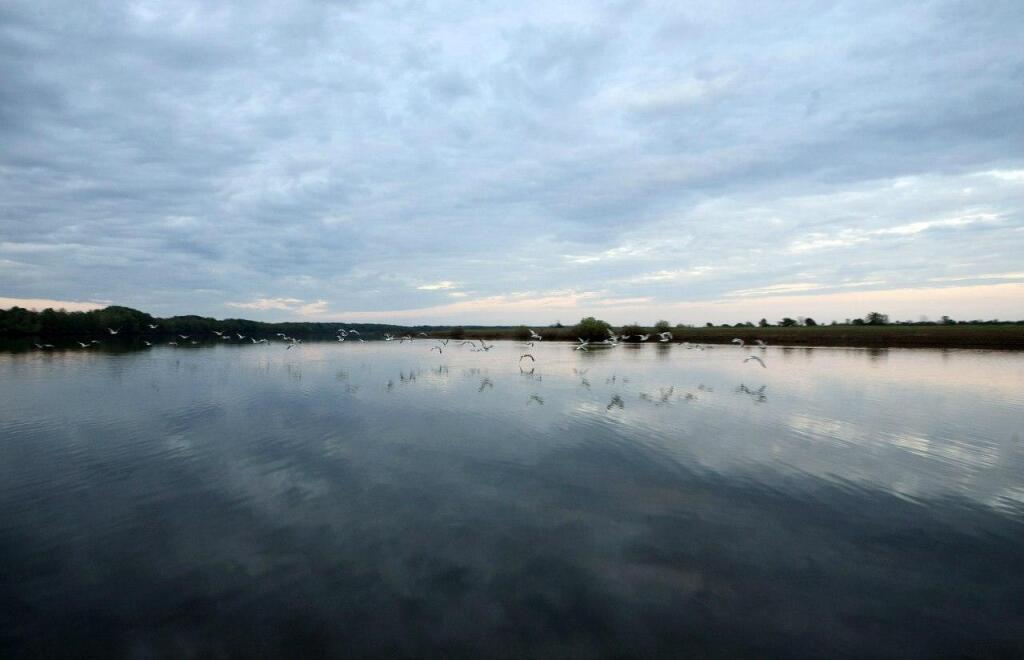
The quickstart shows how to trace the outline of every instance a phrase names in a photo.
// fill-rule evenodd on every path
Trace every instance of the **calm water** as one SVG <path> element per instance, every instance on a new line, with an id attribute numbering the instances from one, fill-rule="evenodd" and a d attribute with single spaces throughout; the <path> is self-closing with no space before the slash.
<path id="1" fill-rule="evenodd" d="M 567 345 L 500 343 L 487 354 L 452 347 L 440 355 L 422 343 L 309 344 L 289 351 L 278 345 L 3 353 L 0 361 L 0 655 L 188 656 L 423 656 L 1020 657 L 1024 649 L 1024 354 L 926 350 L 770 349 L 758 352 L 769 368 L 741 361 L 751 352 L 730 346 L 704 351 L 654 345 L 577 353 Z"/>

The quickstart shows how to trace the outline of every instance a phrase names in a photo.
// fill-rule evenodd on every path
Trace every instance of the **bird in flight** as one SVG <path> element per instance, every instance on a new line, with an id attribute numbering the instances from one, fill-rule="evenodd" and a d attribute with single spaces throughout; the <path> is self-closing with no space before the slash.
<path id="1" fill-rule="evenodd" d="M 521 362 L 524 358 L 528 358 L 533 362 L 535 362 L 535 357 L 531 354 L 522 354 L 520 357 L 519 361 Z"/>
<path id="2" fill-rule="evenodd" d="M 532 329 L 529 329 L 530 334 L 530 338 L 537 341 L 540 341 L 544 338 Z"/>
<path id="3" fill-rule="evenodd" d="M 107 329 L 111 336 L 112 335 L 116 335 L 120 332 L 120 328 L 116 330 L 108 327 Z"/>
<path id="4" fill-rule="evenodd" d="M 742 348 L 745 344 L 744 340 L 740 338 L 734 338 L 731 343 L 737 344 Z"/>
<path id="5" fill-rule="evenodd" d="M 672 332 L 665 332 L 657 333 L 661 339 L 659 341 L 664 343 L 670 341 L 673 337 Z"/>
<path id="6" fill-rule="evenodd" d="M 749 361 L 755 361 L 759 363 L 763 368 L 766 368 L 766 364 L 764 362 L 761 358 L 757 356 L 752 355 L 748 357 L 743 361 L 745 363 Z"/>

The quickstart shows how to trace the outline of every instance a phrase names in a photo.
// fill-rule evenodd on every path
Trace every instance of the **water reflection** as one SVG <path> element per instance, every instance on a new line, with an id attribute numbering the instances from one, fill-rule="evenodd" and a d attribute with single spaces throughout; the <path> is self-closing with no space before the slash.
<path id="1" fill-rule="evenodd" d="M 535 345 L 529 371 L 519 368 L 520 345 L 501 342 L 485 353 L 455 347 L 431 354 L 428 342 L 281 345 L 157 347 L 147 351 L 51 351 L 0 354 L 0 655 L 34 657 L 80 648 L 83 655 L 371 655 L 835 657 L 1015 656 L 1023 651 L 1024 460 L 1019 425 L 1024 404 L 1024 355 L 890 350 L 883 357 L 850 349 L 766 349 L 767 369 L 741 362 L 750 352 L 730 347 L 701 351 L 661 345 L 582 353 L 563 345 Z"/>

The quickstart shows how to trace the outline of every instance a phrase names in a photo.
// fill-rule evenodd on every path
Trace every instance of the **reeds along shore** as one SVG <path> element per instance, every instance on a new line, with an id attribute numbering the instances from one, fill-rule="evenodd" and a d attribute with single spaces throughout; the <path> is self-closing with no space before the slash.
<path id="1" fill-rule="evenodd" d="M 759 338 L 771 345 L 796 346 L 831 346 L 877 348 L 956 348 L 1010 350 L 1024 350 L 1024 324 L 959 324 L 955 325 L 856 325 L 734 328 L 730 327 L 672 327 L 673 342 L 727 344 L 737 337 L 749 343 Z M 467 327 L 459 334 L 465 338 L 506 339 L 525 339 L 518 327 Z M 533 328 L 548 341 L 576 341 L 572 327 L 558 328 Z M 451 329 L 430 331 L 431 336 L 443 337 L 452 336 Z M 646 328 L 644 332 L 653 332 L 654 328 Z"/>
<path id="2" fill-rule="evenodd" d="M 242 319 L 218 319 L 196 316 L 157 317 L 131 308 L 113 306 L 87 312 L 68 312 L 61 310 L 32 311 L 20 308 L 0 310 L 0 342 L 14 349 L 23 344 L 29 348 L 35 340 L 74 347 L 77 342 L 98 339 L 124 347 L 183 334 L 200 341 L 218 339 L 217 333 L 272 339 L 279 333 L 304 339 L 333 339 L 339 328 L 357 329 L 360 337 L 367 340 L 380 339 L 387 333 L 396 336 L 426 334 L 433 338 L 530 340 L 531 328 L 524 326 L 449 326 L 431 325 L 409 326 L 382 323 L 298 322 L 269 323 Z M 958 322 L 954 323 L 898 323 L 822 325 L 715 326 L 705 327 L 659 324 L 658 328 L 632 325 L 610 327 L 617 335 L 628 335 L 627 343 L 640 341 L 639 334 L 651 334 L 649 341 L 655 341 L 657 332 L 668 330 L 673 334 L 672 343 L 729 344 L 736 337 L 750 344 L 759 339 L 771 345 L 800 346 L 834 346 L 880 348 L 946 348 L 1024 350 L 1024 322 Z M 605 340 L 609 324 L 589 316 L 573 326 L 532 327 L 546 341 L 574 341 L 581 336 L 592 341 Z"/>

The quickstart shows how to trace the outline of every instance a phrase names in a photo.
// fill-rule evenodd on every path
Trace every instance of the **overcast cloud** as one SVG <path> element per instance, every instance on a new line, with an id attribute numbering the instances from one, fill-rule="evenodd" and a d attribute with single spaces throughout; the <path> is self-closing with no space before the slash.
<path id="1" fill-rule="evenodd" d="M 877 310 L 897 316 L 1024 317 L 1024 2 L 551 3 L 175 2 L 82 3 L 33 0 L 0 5 L 0 304 L 37 300 L 129 305 L 159 315 L 195 313 L 224 317 L 503 323 L 571 322 L 591 313 L 614 322 L 775 320 L 781 315 L 843 318 Z"/>

